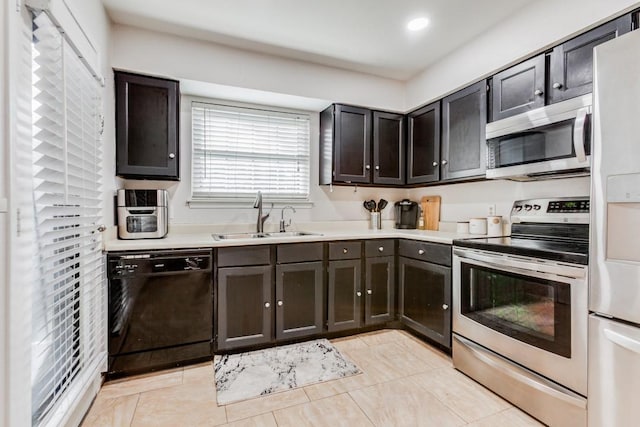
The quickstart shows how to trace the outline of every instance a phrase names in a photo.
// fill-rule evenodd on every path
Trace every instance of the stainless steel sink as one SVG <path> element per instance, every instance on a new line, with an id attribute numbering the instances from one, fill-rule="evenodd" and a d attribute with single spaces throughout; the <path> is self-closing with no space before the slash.
<path id="1" fill-rule="evenodd" d="M 284 232 L 274 232 L 266 233 L 268 237 L 290 237 L 309 236 L 313 236 L 315 235 L 320 236 L 323 234 L 317 233 L 308 232 L 300 231 L 286 231 Z"/>
<path id="2" fill-rule="evenodd" d="M 265 233 L 255 233 L 241 232 L 239 233 L 213 234 L 212 235 L 215 240 L 222 240 L 243 239 L 249 239 L 264 238 L 269 236 Z"/>
<path id="3" fill-rule="evenodd" d="M 271 237 L 277 238 L 296 237 L 304 236 L 323 235 L 319 233 L 315 233 L 300 231 L 288 231 L 286 232 L 256 233 L 244 232 L 235 233 L 217 234 L 212 234 L 213 239 L 218 241 L 223 240 L 246 239 L 268 238 Z"/>

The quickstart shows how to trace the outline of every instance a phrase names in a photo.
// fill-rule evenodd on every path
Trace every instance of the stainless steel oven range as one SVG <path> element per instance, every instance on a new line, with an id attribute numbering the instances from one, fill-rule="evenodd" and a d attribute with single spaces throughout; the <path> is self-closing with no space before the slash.
<path id="1" fill-rule="evenodd" d="M 512 233 L 510 237 L 458 240 L 454 241 L 453 256 L 453 360 L 454 366 L 547 424 L 553 426 L 586 426 L 588 290 L 589 197 L 527 200 L 515 202 L 511 211 Z"/>

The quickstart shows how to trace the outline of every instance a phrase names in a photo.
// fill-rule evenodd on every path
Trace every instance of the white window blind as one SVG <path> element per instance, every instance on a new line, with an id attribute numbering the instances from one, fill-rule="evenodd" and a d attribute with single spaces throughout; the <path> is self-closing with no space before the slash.
<path id="1" fill-rule="evenodd" d="M 308 115 L 194 102 L 192 106 L 192 199 L 252 199 L 259 190 L 270 200 L 307 200 L 309 193 L 310 121 Z"/>
<path id="2" fill-rule="evenodd" d="M 96 230 L 101 217 L 101 97 L 98 83 L 63 36 L 45 13 L 39 13 L 34 19 L 33 56 L 33 197 L 37 245 L 36 262 L 38 279 L 34 290 L 32 314 L 32 416 L 34 425 L 54 424 L 70 410 L 85 386 L 98 371 L 106 356 L 105 335 L 105 283 L 101 250 L 101 234 Z"/>

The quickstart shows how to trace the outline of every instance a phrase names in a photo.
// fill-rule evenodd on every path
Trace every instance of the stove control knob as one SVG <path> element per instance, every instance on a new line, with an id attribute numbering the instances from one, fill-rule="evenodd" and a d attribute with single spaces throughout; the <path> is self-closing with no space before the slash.
<path id="1" fill-rule="evenodd" d="M 533 209 L 536 210 L 536 211 L 541 209 L 541 206 L 536 204 L 534 206 L 533 204 Z"/>
<path id="2" fill-rule="evenodd" d="M 520 212 L 522 210 L 522 206 L 520 205 L 516 205 L 514 208 L 514 209 L 516 212 Z"/>
<path id="3" fill-rule="evenodd" d="M 528 205 L 524 205 L 524 209 L 527 211 L 531 211 L 532 207 L 533 206 L 526 204 Z"/>

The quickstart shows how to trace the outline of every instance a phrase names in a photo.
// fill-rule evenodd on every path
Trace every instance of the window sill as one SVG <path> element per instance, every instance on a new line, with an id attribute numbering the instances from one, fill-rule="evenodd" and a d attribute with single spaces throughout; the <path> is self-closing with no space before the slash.
<path id="1" fill-rule="evenodd" d="M 197 199 L 191 199 L 186 202 L 187 206 L 191 209 L 238 209 L 240 208 L 253 209 L 253 204 L 255 199 L 229 199 L 225 200 Z M 301 209 L 309 209 L 313 207 L 314 203 L 308 200 L 277 200 L 263 199 L 263 208 L 268 209 L 272 206 L 279 209 L 289 205 Z"/>

